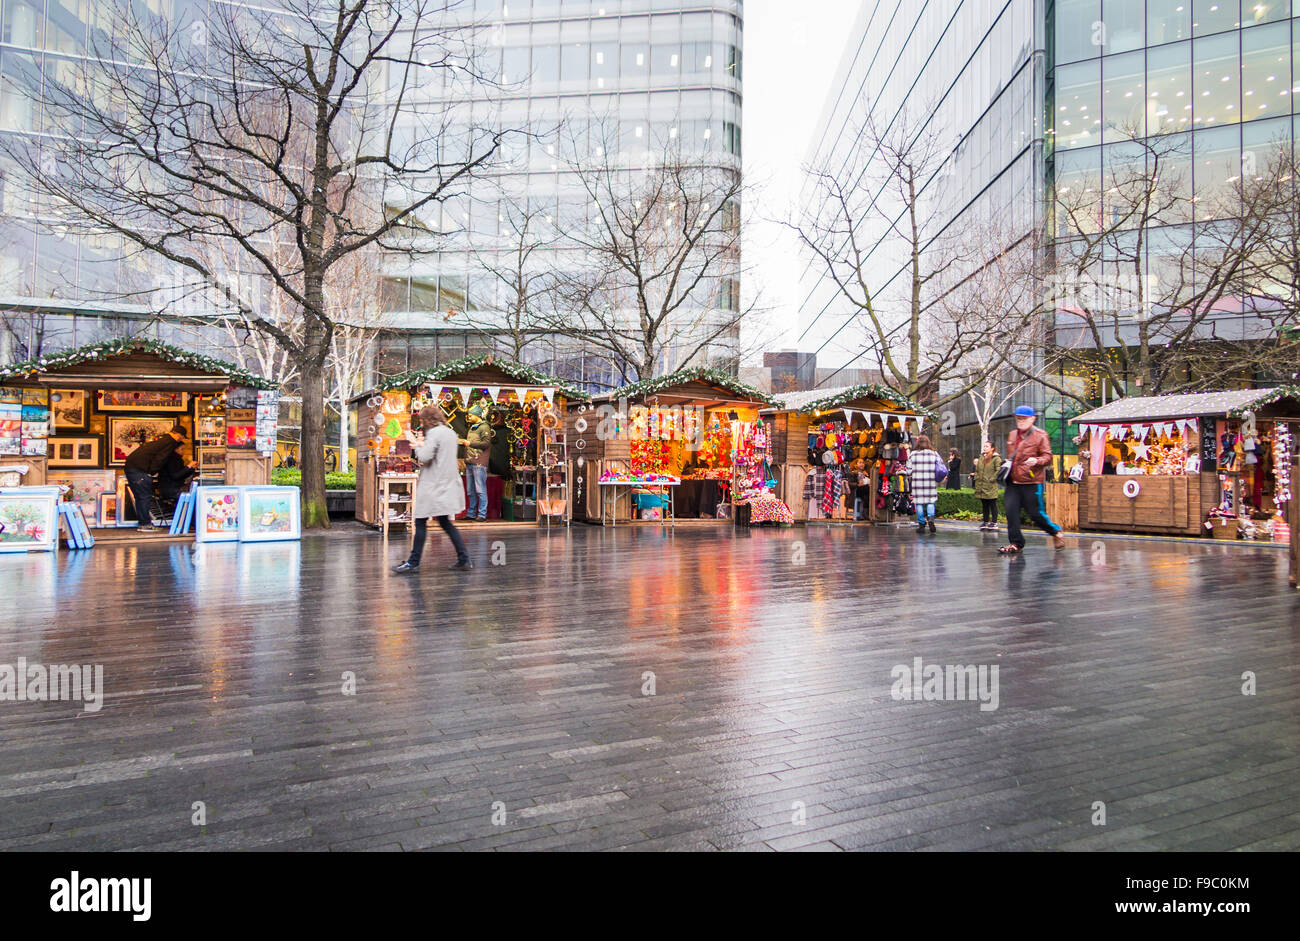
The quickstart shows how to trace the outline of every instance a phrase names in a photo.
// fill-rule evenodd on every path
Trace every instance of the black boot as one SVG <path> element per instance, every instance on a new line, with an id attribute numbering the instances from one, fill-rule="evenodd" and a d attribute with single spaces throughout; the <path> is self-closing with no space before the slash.
<path id="1" fill-rule="evenodd" d="M 936 533 L 936 529 L 935 524 L 932 517 L 929 521 L 929 532 L 932 534 Z"/>

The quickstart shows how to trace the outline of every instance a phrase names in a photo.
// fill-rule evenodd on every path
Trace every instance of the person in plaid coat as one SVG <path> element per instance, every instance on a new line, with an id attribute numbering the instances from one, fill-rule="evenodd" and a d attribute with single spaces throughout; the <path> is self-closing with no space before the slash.
<path id="1" fill-rule="evenodd" d="M 923 532 L 928 524 L 931 533 L 935 532 L 934 520 L 939 489 L 940 467 L 946 476 L 947 465 L 941 456 L 932 449 L 930 439 L 925 435 L 919 435 L 916 440 L 916 447 L 911 454 L 908 461 L 908 469 L 911 479 L 911 494 L 917 519 L 918 532 Z"/>

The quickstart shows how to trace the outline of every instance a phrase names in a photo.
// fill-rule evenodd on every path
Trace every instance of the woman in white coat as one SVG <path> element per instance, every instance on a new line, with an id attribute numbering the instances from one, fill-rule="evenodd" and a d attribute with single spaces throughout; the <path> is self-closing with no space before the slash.
<path id="1" fill-rule="evenodd" d="M 427 536 L 427 519 L 435 518 L 454 546 L 458 561 L 450 568 L 463 571 L 473 567 L 461 536 L 453 524 L 453 518 L 466 508 L 465 494 L 457 464 L 458 440 L 456 434 L 448 425 L 445 415 L 437 405 L 430 405 L 420 410 L 419 419 L 425 433 L 407 432 L 407 438 L 413 445 L 415 457 L 420 466 L 413 510 L 415 530 L 411 554 L 408 560 L 392 569 L 397 573 L 408 573 L 418 570 Z"/>

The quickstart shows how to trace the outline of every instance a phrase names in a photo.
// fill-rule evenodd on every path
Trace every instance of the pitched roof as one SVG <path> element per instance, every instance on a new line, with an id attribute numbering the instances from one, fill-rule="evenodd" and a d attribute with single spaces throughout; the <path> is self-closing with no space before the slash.
<path id="1" fill-rule="evenodd" d="M 727 373 L 705 367 L 690 367 L 665 375 L 633 383 L 600 395 L 601 399 L 642 398 L 675 386 L 695 381 L 719 387 L 746 400 L 769 404 L 773 401 L 771 396 Z"/>
<path id="2" fill-rule="evenodd" d="M 539 386 L 554 387 L 568 399 L 590 399 L 589 395 L 579 387 L 567 381 L 541 372 L 529 366 L 510 359 L 500 358 L 487 353 L 435 365 L 427 369 L 405 373 L 385 380 L 377 387 L 381 391 L 412 389 L 430 382 L 442 382 L 453 378 L 458 374 L 485 367 L 494 367 L 522 383 Z"/>
<path id="3" fill-rule="evenodd" d="M 22 362 L 0 366 L 0 379 L 24 379 L 88 362 L 101 361 L 115 356 L 136 353 L 147 353 L 176 364 L 186 366 L 208 374 L 226 376 L 232 384 L 267 390 L 279 389 L 278 383 L 258 376 L 232 363 L 187 350 L 145 337 L 131 337 L 115 339 L 39 356 Z"/>
<path id="4" fill-rule="evenodd" d="M 1136 397 L 1129 397 L 1117 400 L 1071 419 L 1071 424 L 1131 420 L 1160 419 L 1217 415 L 1228 416 L 1233 410 L 1246 408 L 1279 391 L 1274 389 L 1247 389 L 1215 392 Z"/>
<path id="5" fill-rule="evenodd" d="M 778 408 L 782 410 L 809 413 L 816 411 L 831 411 L 861 399 L 872 399 L 893 404 L 895 411 L 930 417 L 933 413 L 903 396 L 895 390 L 875 384 L 860 385 L 777 394 L 773 397 Z"/>

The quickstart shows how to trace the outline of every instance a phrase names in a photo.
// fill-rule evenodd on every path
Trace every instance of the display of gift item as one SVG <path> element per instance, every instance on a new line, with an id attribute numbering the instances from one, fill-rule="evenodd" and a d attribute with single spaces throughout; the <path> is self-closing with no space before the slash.
<path id="1" fill-rule="evenodd" d="M 269 485 L 270 461 L 251 439 L 246 450 L 228 448 L 228 429 L 246 399 L 255 404 L 246 414 L 273 439 L 276 417 L 274 384 L 230 364 L 151 340 L 132 337 L 45 355 L 39 359 L 0 367 L 0 456 L 21 456 L 30 468 L 22 483 L 61 487 L 61 503 L 75 503 L 90 529 L 168 531 L 173 513 L 196 476 L 210 484 Z M 260 396 L 267 405 L 259 419 L 254 417 Z M 147 496 L 148 507 L 136 507 Z M 125 533 L 111 538 L 133 538 Z"/>
<path id="2" fill-rule="evenodd" d="M 381 387 L 354 398 L 351 404 L 357 410 L 358 438 L 357 519 L 381 527 L 380 476 L 387 473 L 415 473 L 417 469 L 407 437 L 412 415 L 428 404 L 438 404 L 459 441 L 458 459 L 466 492 L 466 519 L 542 522 L 568 522 L 571 510 L 570 457 L 562 410 L 566 401 L 587 398 L 578 388 L 519 363 L 485 354 L 390 378 Z"/>
<path id="3" fill-rule="evenodd" d="M 876 510 L 903 515 L 911 515 L 910 482 L 907 469 L 911 436 L 900 420 L 881 415 L 882 424 L 863 427 L 864 417 L 858 417 L 854 426 L 849 419 L 819 422 L 808 427 L 808 455 L 812 469 L 803 484 L 809 520 L 830 519 L 848 513 L 850 500 L 854 520 L 868 519 L 873 501 Z M 877 483 L 874 494 L 871 489 L 873 478 Z"/>

